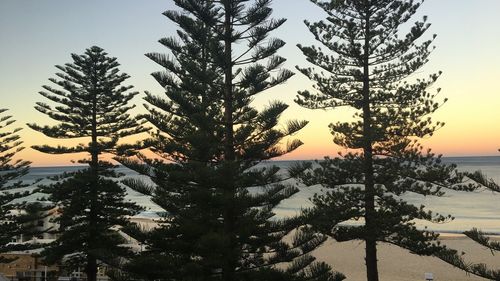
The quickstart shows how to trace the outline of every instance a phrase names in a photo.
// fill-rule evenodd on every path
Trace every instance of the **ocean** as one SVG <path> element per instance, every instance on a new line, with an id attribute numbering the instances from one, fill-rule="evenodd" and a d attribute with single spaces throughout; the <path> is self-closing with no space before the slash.
<path id="1" fill-rule="evenodd" d="M 426 222 L 416 222 L 420 228 L 426 227 L 435 231 L 449 233 L 458 233 L 476 227 L 486 232 L 500 234 L 500 194 L 482 189 L 475 192 L 467 192 L 447 191 L 443 197 L 426 197 L 415 194 L 406 194 L 402 196 L 405 200 L 417 205 L 425 205 L 428 210 L 446 215 L 451 214 L 455 219 L 450 222 L 442 224 L 434 224 Z M 451 157 L 442 159 L 446 163 L 455 163 L 460 171 L 467 171 L 471 172 L 479 170 L 498 183 L 500 183 L 500 156 L 493 156 L 489 157 Z M 301 209 L 312 206 L 309 200 L 315 193 L 322 192 L 322 188 L 317 186 L 307 187 L 303 186 L 300 192 L 280 204 L 274 212 L 279 216 L 290 216 L 298 213 Z M 149 197 L 128 189 L 126 199 L 136 202 L 146 209 L 137 217 L 153 218 L 158 217 L 157 213 L 163 210 L 152 202 Z M 73 171 L 80 167 L 33 167 L 28 175 L 23 178 L 26 182 L 32 182 L 38 179 L 56 175 L 63 172 Z M 270 163 L 285 169 L 295 161 L 275 161 Z M 141 177 L 134 172 L 120 166 L 119 171 L 131 177 Z M 43 199 L 43 194 L 36 194 L 28 200 Z"/>

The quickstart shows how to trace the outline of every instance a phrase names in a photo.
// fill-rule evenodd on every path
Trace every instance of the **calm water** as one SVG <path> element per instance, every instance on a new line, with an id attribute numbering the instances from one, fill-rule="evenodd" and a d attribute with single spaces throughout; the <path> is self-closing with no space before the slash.
<path id="1" fill-rule="evenodd" d="M 444 224 L 431 224 L 418 222 L 421 227 L 426 226 L 433 230 L 445 232 L 460 232 L 471 228 L 476 227 L 488 232 L 500 233 L 500 194 L 485 190 L 481 190 L 472 193 L 449 191 L 442 197 L 425 197 L 414 194 L 403 195 L 405 199 L 417 205 L 423 204 L 429 209 L 442 214 L 450 214 L 455 217 L 454 221 Z M 459 170 L 466 171 L 473 171 L 480 170 L 490 178 L 500 184 L 500 157 L 454 157 L 443 159 L 448 163 L 454 163 L 458 165 Z M 302 208 L 311 206 L 308 198 L 312 197 L 315 192 L 323 192 L 321 188 L 317 186 L 311 187 L 302 187 L 301 191 L 282 203 L 276 210 L 277 215 L 282 216 L 287 216 L 295 214 Z M 147 209 L 138 216 L 145 217 L 155 217 L 156 212 L 162 211 L 159 207 L 152 203 L 149 197 L 140 194 L 129 189 L 127 199 L 138 203 Z M 24 178 L 28 181 L 33 181 L 38 178 L 43 178 L 67 171 L 78 169 L 77 167 L 38 167 L 32 169 L 29 175 Z M 276 165 L 286 169 L 293 161 L 272 162 Z M 132 177 L 139 177 L 135 173 L 125 168 L 119 168 L 120 171 Z M 43 197 L 39 194 L 34 197 Z"/>

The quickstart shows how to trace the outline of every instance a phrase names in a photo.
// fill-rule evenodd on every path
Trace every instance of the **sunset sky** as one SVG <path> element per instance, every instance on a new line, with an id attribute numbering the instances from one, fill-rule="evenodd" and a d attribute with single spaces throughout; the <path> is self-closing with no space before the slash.
<path id="1" fill-rule="evenodd" d="M 174 8 L 173 1 L 167 0 L 1 0 L 0 5 L 0 108 L 8 108 L 18 121 L 17 125 L 25 127 L 21 134 L 27 147 L 36 144 L 58 144 L 23 125 L 29 122 L 49 124 L 49 119 L 32 108 L 36 101 L 46 101 L 37 93 L 57 71 L 54 65 L 71 62 L 70 53 L 81 53 L 90 46 L 97 45 L 103 48 L 112 56 L 117 57 L 121 65 L 120 69 L 133 77 L 128 80 L 139 92 L 150 91 L 161 95 L 162 89 L 149 74 L 161 68 L 143 55 L 148 52 L 168 53 L 157 41 L 175 33 L 176 26 L 160 13 Z M 429 64 L 418 73 L 425 75 L 442 70 L 444 74 L 437 85 L 442 89 L 441 98 L 449 97 L 449 102 L 434 115 L 434 119 L 446 122 L 446 126 L 429 139 L 424 140 L 424 144 L 447 156 L 496 155 L 500 142 L 500 0 L 427 0 L 414 20 L 418 19 L 427 14 L 432 25 L 428 38 L 435 32 L 438 36 L 435 42 L 437 48 L 432 55 Z M 344 110 L 312 111 L 301 108 L 293 103 L 297 90 L 309 88 L 311 83 L 298 73 L 287 84 L 260 95 L 255 102 L 256 107 L 262 107 L 271 100 L 281 99 L 291 105 L 283 119 L 298 118 L 309 120 L 310 124 L 297 135 L 306 145 L 283 159 L 313 159 L 335 154 L 340 149 L 332 144 L 328 123 L 349 119 L 352 114 Z M 275 18 L 284 17 L 289 21 L 273 35 L 288 42 L 280 54 L 288 59 L 286 67 L 294 71 L 295 65 L 308 66 L 307 62 L 296 47 L 297 42 L 305 45 L 316 44 L 303 23 L 304 18 L 311 21 L 323 19 L 326 15 L 308 0 L 274 0 Z M 43 155 L 28 148 L 21 153 L 22 158 L 31 160 L 35 166 L 60 165 L 69 164 L 68 160 L 76 157 Z"/>

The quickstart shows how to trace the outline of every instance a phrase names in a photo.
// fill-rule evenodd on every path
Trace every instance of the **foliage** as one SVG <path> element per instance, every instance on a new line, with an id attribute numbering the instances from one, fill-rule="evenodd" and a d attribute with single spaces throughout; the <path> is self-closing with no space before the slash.
<path id="1" fill-rule="evenodd" d="M 26 182 L 21 181 L 21 178 L 29 172 L 30 161 L 18 159 L 17 154 L 24 149 L 19 134 L 20 128 L 10 129 L 11 125 L 15 122 L 10 115 L 5 115 L 6 109 L 0 109 L 0 148 L 0 253 L 3 253 L 15 250 L 26 250 L 30 248 L 36 247 L 36 245 L 23 245 L 12 243 L 13 239 L 22 235 L 32 235 L 36 234 L 33 228 L 28 225 L 38 218 L 36 211 L 31 212 L 31 210 L 42 210 L 41 206 L 30 204 L 23 202 L 23 197 L 29 196 L 34 191 L 23 191 L 23 187 L 29 186 Z M 12 260 L 0 257 L 0 262 L 9 262 Z"/>
<path id="2" fill-rule="evenodd" d="M 314 168 L 309 164 L 303 164 L 293 168 L 291 172 L 308 184 L 320 184 L 330 191 L 325 195 L 317 195 L 312 200 L 316 207 L 308 212 L 310 217 L 319 229 L 341 241 L 357 239 L 364 240 L 366 245 L 367 280 L 372 281 L 378 280 L 377 252 L 377 241 L 395 244 L 420 255 L 454 256 L 454 260 L 460 260 L 455 251 L 450 251 L 437 242 L 438 234 L 416 228 L 416 220 L 424 220 L 436 223 L 443 223 L 453 218 L 428 211 L 422 206 L 415 206 L 405 201 L 400 195 L 415 193 L 425 196 L 442 196 L 445 189 L 472 190 L 477 187 L 472 184 L 462 184 L 463 176 L 457 172 L 454 165 L 442 164 L 441 156 L 424 149 L 418 139 L 428 138 L 445 124 L 431 121 L 430 115 L 446 103 L 435 101 L 441 89 L 435 89 L 434 85 L 441 73 L 432 74 L 427 77 L 419 77 L 415 74 L 425 65 L 433 49 L 432 45 L 435 35 L 429 40 L 422 40 L 423 36 L 430 26 L 426 17 L 412 24 L 408 23 L 424 1 L 394 0 L 358 0 L 330 1 L 310 0 L 328 14 L 327 18 L 316 23 L 304 22 L 322 47 L 297 45 L 313 67 L 297 68 L 300 72 L 314 82 L 314 90 L 300 91 L 295 102 L 306 108 L 321 109 L 348 107 L 354 111 L 353 121 L 332 123 L 330 127 L 335 144 L 349 151 L 338 158 L 321 160 Z M 354 220 L 365 222 L 360 226 L 347 226 L 341 223 Z M 402 28 L 409 25 L 410 31 L 402 35 Z"/>
<path id="3" fill-rule="evenodd" d="M 58 87 L 44 86 L 40 94 L 56 105 L 37 102 L 35 109 L 56 121 L 56 125 L 46 126 L 27 124 L 33 129 L 42 133 L 46 136 L 54 139 L 89 140 L 87 144 L 83 143 L 69 147 L 63 146 L 35 145 L 33 149 L 50 154 L 62 154 L 85 153 L 89 158 L 78 160 L 78 163 L 88 165 L 77 171 L 63 174 L 52 178 L 53 183 L 42 188 L 43 192 L 49 194 L 49 199 L 58 208 L 60 215 L 53 218 L 59 225 L 58 229 L 51 231 L 59 236 L 43 253 L 47 262 L 52 263 L 64 260 L 70 267 L 85 266 L 88 280 L 96 280 L 98 261 L 103 262 L 110 266 L 120 264 L 121 258 L 129 256 L 130 250 L 124 245 L 125 239 L 119 234 L 117 227 L 129 224 L 127 216 L 134 215 L 140 208 L 134 203 L 125 201 L 126 189 L 115 180 L 121 175 L 114 170 L 115 165 L 102 159 L 101 155 L 123 153 L 134 146 L 120 143 L 121 138 L 144 132 L 142 122 L 128 113 L 135 105 L 128 105 L 137 92 L 127 92 L 133 87 L 121 85 L 129 76 L 119 71 L 117 59 L 107 56 L 103 49 L 95 46 L 86 50 L 83 55 L 72 54 L 73 63 L 57 66 L 60 72 L 56 74 L 58 78 L 48 79 Z"/>
<path id="4" fill-rule="evenodd" d="M 157 129 L 149 141 L 150 149 L 157 155 L 156 159 L 138 153 L 138 158 L 119 159 L 123 164 L 149 177 L 154 184 L 128 181 L 134 188 L 152 194 L 154 202 L 166 211 L 160 226 L 144 238 L 147 248 L 142 257 L 135 262 L 134 268 L 144 278 L 162 280 L 176 279 L 193 280 L 341 280 L 343 275 L 332 273 L 326 264 L 314 264 L 314 258 L 307 254 L 325 240 L 325 236 L 314 233 L 297 218 L 275 218 L 273 208 L 299 190 L 285 181 L 277 166 L 256 164 L 283 155 L 298 148 L 302 142 L 288 139 L 307 124 L 303 121 L 290 121 L 283 125 L 279 125 L 279 118 L 288 106 L 280 102 L 273 102 L 260 112 L 250 104 L 254 96 L 283 83 L 293 74 L 281 68 L 286 59 L 275 54 L 285 44 L 282 40 L 269 38 L 269 33 L 282 25 L 286 20 L 271 20 L 270 0 L 245 1 L 237 0 L 215 1 L 194 1 L 178 0 L 174 2 L 183 11 L 168 11 L 163 14 L 179 26 L 178 37 L 159 40 L 171 52 L 170 56 L 155 53 L 146 55 L 165 69 L 152 75 L 166 91 L 164 97 L 147 94 L 147 119 Z"/>

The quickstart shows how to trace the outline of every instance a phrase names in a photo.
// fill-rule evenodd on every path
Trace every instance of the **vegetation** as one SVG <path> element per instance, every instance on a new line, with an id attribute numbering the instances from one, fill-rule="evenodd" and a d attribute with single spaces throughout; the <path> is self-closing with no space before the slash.
<path id="1" fill-rule="evenodd" d="M 28 173 L 30 162 L 16 158 L 16 154 L 24 149 L 20 137 L 17 133 L 21 130 L 20 128 L 10 129 L 11 125 L 15 122 L 10 115 L 5 115 L 6 109 L 0 109 L 0 212 L 0 253 L 4 253 L 15 250 L 25 250 L 36 245 L 20 245 L 11 243 L 16 236 L 33 234 L 33 229 L 24 224 L 35 219 L 31 212 L 26 212 L 26 210 L 35 209 L 35 205 L 30 206 L 22 201 L 22 198 L 31 194 L 33 192 L 27 191 L 20 191 L 22 187 L 28 186 L 19 179 Z M 0 262 L 9 262 L 12 260 L 0 257 Z"/>
<path id="2" fill-rule="evenodd" d="M 310 0 L 327 14 L 326 20 L 304 23 L 321 46 L 297 45 L 311 66 L 296 68 L 313 82 L 313 89 L 299 92 L 295 103 L 308 109 L 335 109 L 346 106 L 353 114 L 353 119 L 330 124 L 333 141 L 347 152 L 313 163 L 298 163 L 287 171 L 268 161 L 296 150 L 303 144 L 293 136 L 309 123 L 301 120 L 280 121 L 289 105 L 275 100 L 260 110 L 253 105 L 254 99 L 288 81 L 295 73 L 283 68 L 286 59 L 277 54 L 286 43 L 270 35 L 287 21 L 272 18 L 271 0 L 173 0 L 179 10 L 163 13 L 178 27 L 177 36 L 159 40 L 170 54 L 150 53 L 145 55 L 163 69 L 151 75 L 165 91 L 163 96 L 145 92 L 145 114 L 132 117 L 133 99 L 139 94 L 123 84 L 130 76 L 119 71 L 119 63 L 98 46 L 90 47 L 82 55 L 72 54 L 72 62 L 57 66 L 56 78 L 49 79 L 54 85 L 44 86 L 40 93 L 49 103 L 37 102 L 35 109 L 51 119 L 49 125 L 27 124 L 31 128 L 60 143 L 56 145 L 36 145 L 31 148 L 50 155 L 72 154 L 81 168 L 50 178 L 50 183 L 38 187 L 22 181 L 31 163 L 17 157 L 24 147 L 17 130 L 9 128 L 15 121 L 0 108 L 0 255 L 10 251 L 40 248 L 38 243 L 10 243 L 15 236 L 35 237 L 46 231 L 58 236 L 41 253 L 46 264 L 63 263 L 70 271 L 84 266 L 88 281 L 96 281 L 100 264 L 107 265 L 110 280 L 339 281 L 346 278 L 323 262 L 319 262 L 310 254 L 330 237 L 340 241 L 360 240 L 364 242 L 367 281 L 379 281 L 377 248 L 380 243 L 394 244 L 418 255 L 434 256 L 469 273 L 492 280 L 500 280 L 500 270 L 489 269 L 486 265 L 467 262 L 456 251 L 441 244 L 438 233 L 417 227 L 417 222 L 446 223 L 454 217 L 431 212 L 404 199 L 408 192 L 425 196 L 443 196 L 447 190 L 474 191 L 480 186 L 500 193 L 500 185 L 481 173 L 459 173 L 454 165 L 443 164 L 441 156 L 423 148 L 420 141 L 431 136 L 445 124 L 430 118 L 448 99 L 437 100 L 441 89 L 434 87 L 442 72 L 421 76 L 422 67 L 428 62 L 436 35 L 423 39 L 430 26 L 426 17 L 410 24 L 424 0 Z M 294 178 L 309 186 L 320 184 L 327 191 L 310 198 L 315 206 L 292 218 L 275 215 L 277 207 L 300 190 Z M 127 187 L 147 195 L 162 209 L 156 228 L 144 229 L 128 220 L 142 209 L 137 204 L 125 199 Z M 478 228 L 464 234 L 493 253 L 500 251 L 500 244 Z M 40 229 L 36 222 L 45 216 L 50 208 L 58 229 Z M 24 198 L 40 190 L 53 205 L 24 202 Z M 143 176 L 124 179 L 116 169 L 116 161 Z M 126 234 L 138 241 L 141 251 L 132 252 Z M 126 138 L 147 132 L 138 143 L 129 143 Z M 0 263 L 14 261 L 0 256 Z"/>
<path id="3" fill-rule="evenodd" d="M 71 269 L 83 265 L 89 281 L 95 281 L 99 262 L 103 262 L 110 266 L 114 266 L 120 263 L 120 257 L 128 257 L 130 250 L 122 245 L 125 241 L 116 227 L 129 224 L 127 216 L 134 215 L 139 209 L 136 204 L 125 200 L 125 188 L 114 179 L 120 176 L 114 169 L 115 165 L 103 159 L 103 154 L 113 154 L 124 153 L 133 145 L 119 144 L 120 139 L 146 131 L 138 120 L 126 113 L 135 106 L 128 103 L 138 92 L 127 92 L 133 87 L 121 85 L 129 76 L 119 71 L 117 59 L 107 56 L 103 49 L 94 46 L 86 50 L 83 55 L 72 54 L 73 62 L 57 67 L 61 72 L 57 73 L 57 79 L 48 79 L 59 87 L 44 86 L 40 94 L 56 105 L 39 102 L 34 108 L 57 122 L 53 126 L 42 126 L 35 124 L 27 124 L 33 129 L 53 139 L 86 139 L 90 142 L 69 147 L 42 145 L 32 146 L 36 150 L 49 154 L 66 154 L 81 153 L 89 156 L 77 162 L 88 166 L 80 170 L 55 177 L 53 184 L 43 187 L 43 192 L 49 194 L 49 199 L 60 211 L 60 215 L 53 220 L 59 224 L 59 228 L 53 231 L 60 236 L 43 251 L 46 262 L 53 263 L 64 260 Z"/>
<path id="4" fill-rule="evenodd" d="M 280 67 L 286 60 L 275 53 L 285 44 L 282 40 L 269 38 L 269 34 L 284 23 L 283 19 L 275 20 L 270 18 L 272 11 L 269 0 L 247 1 L 235 0 L 213 1 L 196 1 L 178 0 L 174 2 L 183 11 L 168 11 L 163 14 L 179 26 L 178 37 L 161 39 L 160 43 L 169 49 L 171 56 L 153 53 L 146 55 L 165 69 L 152 75 L 166 91 L 164 97 L 147 93 L 147 119 L 157 130 L 148 142 L 157 158 L 149 158 L 143 154 L 137 154 L 138 158 L 119 159 L 127 166 L 151 178 L 154 186 L 137 181 L 128 181 L 131 186 L 153 196 L 153 201 L 166 211 L 159 228 L 146 235 L 138 234 L 148 246 L 141 258 L 136 260 L 132 270 L 147 280 L 166 280 L 179 278 L 186 280 L 342 280 L 343 276 L 332 272 L 325 263 L 316 263 L 308 253 L 325 240 L 324 236 L 313 233 L 296 218 L 277 218 L 272 211 L 281 201 L 297 192 L 297 188 L 284 182 L 284 176 L 276 166 L 257 164 L 293 151 L 303 143 L 288 138 L 306 125 L 305 121 L 289 121 L 284 125 L 278 126 L 280 115 L 289 107 L 281 102 L 273 102 L 260 112 L 250 104 L 254 96 L 283 83 L 292 76 L 291 72 Z"/>
<path id="5" fill-rule="evenodd" d="M 420 255 L 436 255 L 449 262 L 466 267 L 456 252 L 441 246 L 437 240 L 438 234 L 431 231 L 416 229 L 415 220 L 423 220 L 439 223 L 447 222 L 451 217 L 433 213 L 420 206 L 415 206 L 405 201 L 401 195 L 411 192 L 427 196 L 442 196 L 444 189 L 473 190 L 476 186 L 461 184 L 463 178 L 452 165 L 444 165 L 441 161 L 441 156 L 424 149 L 417 141 L 430 136 L 445 124 L 438 122 L 433 122 L 430 117 L 444 102 L 435 101 L 441 89 L 435 89 L 434 84 L 442 73 L 432 74 L 425 78 L 416 77 L 416 73 L 425 65 L 432 50 L 432 43 L 435 35 L 429 40 L 421 39 L 430 26 L 426 17 L 414 23 L 407 34 L 401 36 L 402 29 L 417 11 L 423 1 L 392 0 L 373 1 L 369 0 L 324 1 L 311 0 L 328 14 L 326 21 L 304 22 L 322 47 L 298 45 L 312 67 L 297 69 L 315 83 L 314 91 L 301 91 L 295 101 L 304 108 L 317 109 L 348 107 L 355 112 L 353 121 L 332 123 L 330 127 L 336 144 L 351 151 L 339 157 L 318 162 L 319 167 L 312 169 L 306 164 L 294 168 L 293 173 L 298 174 L 307 185 L 320 184 L 329 188 L 329 193 L 316 195 L 312 200 L 316 206 L 309 214 L 316 228 L 340 241 L 363 240 L 366 246 L 367 281 L 378 281 L 377 242 L 392 243 Z M 354 219 L 365 223 L 360 226 L 346 226 L 340 223 Z"/>

